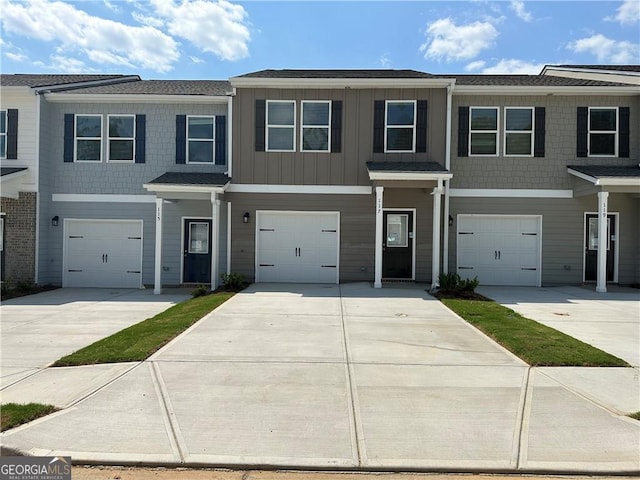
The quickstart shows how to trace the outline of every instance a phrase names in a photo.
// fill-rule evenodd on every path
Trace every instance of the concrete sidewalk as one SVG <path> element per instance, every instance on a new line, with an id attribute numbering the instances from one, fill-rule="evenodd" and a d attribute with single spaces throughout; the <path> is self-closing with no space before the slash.
<path id="1" fill-rule="evenodd" d="M 101 367 L 119 369 L 116 378 L 76 403 L 64 397 L 68 409 L 3 434 L 2 444 L 35 455 L 71 455 L 75 462 L 253 466 L 356 469 L 622 473 L 640 472 L 640 423 L 626 417 L 634 394 L 635 369 L 607 369 L 609 380 L 593 382 L 586 369 L 577 369 L 575 378 L 568 369 L 532 369 L 470 326 L 419 288 L 386 288 L 376 291 L 367 284 L 340 285 L 254 285 L 230 300 L 143 363 Z M 26 379 L 7 388 L 2 395 L 33 395 L 38 383 L 27 385 Z M 606 385 L 613 394 L 603 394 L 600 385 Z"/>

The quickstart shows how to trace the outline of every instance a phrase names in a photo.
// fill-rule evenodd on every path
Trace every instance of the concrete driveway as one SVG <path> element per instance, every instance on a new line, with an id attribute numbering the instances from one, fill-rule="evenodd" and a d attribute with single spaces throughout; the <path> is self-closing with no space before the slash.
<path id="1" fill-rule="evenodd" d="M 538 288 L 532 287 L 502 287 L 480 286 L 478 292 L 516 311 L 526 317 L 537 321 L 567 334 L 627 361 L 631 366 L 640 367 L 640 290 L 631 288 L 611 287 L 608 293 L 596 293 L 592 288 L 571 286 Z"/>
<path id="2" fill-rule="evenodd" d="M 118 378 L 61 412 L 3 434 L 3 444 L 32 454 L 71 455 L 75 461 L 185 465 L 212 465 L 376 469 L 446 469 L 479 471 L 640 472 L 638 449 L 640 424 L 554 379 L 548 372 L 529 368 L 417 287 L 373 289 L 367 284 L 340 285 L 255 285 L 232 298 L 146 361 L 132 366 Z M 19 394 L 22 381 L 6 390 Z"/>

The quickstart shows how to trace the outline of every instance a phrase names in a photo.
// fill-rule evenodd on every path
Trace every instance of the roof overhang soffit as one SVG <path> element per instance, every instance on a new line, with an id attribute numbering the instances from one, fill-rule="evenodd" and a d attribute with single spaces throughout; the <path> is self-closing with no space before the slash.
<path id="1" fill-rule="evenodd" d="M 602 187 L 602 191 L 606 191 L 610 188 L 618 192 L 640 193 L 640 174 L 636 177 L 595 177 L 573 169 L 567 168 L 568 173 L 597 187 Z"/>

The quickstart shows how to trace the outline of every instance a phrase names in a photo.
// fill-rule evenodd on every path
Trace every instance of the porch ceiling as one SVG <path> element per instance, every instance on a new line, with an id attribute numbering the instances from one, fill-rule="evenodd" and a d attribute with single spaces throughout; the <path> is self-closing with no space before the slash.
<path id="1" fill-rule="evenodd" d="M 420 181 L 438 181 L 451 179 L 453 175 L 441 165 L 436 162 L 410 162 L 406 161 L 402 162 L 386 161 L 382 162 L 366 162 L 370 180 L 375 181 L 407 181 L 411 182 Z"/>

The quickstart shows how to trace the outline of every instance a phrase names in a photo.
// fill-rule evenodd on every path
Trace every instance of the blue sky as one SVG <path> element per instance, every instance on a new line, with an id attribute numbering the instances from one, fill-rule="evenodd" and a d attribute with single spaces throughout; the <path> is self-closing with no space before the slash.
<path id="1" fill-rule="evenodd" d="M 539 73 L 544 64 L 640 64 L 640 0 L 608 1 L 310 1 L 146 0 L 0 0 L 0 65 L 2 73 L 109 73 L 138 74 L 145 79 L 222 79 L 266 68 L 407 68 L 436 73 Z"/>

